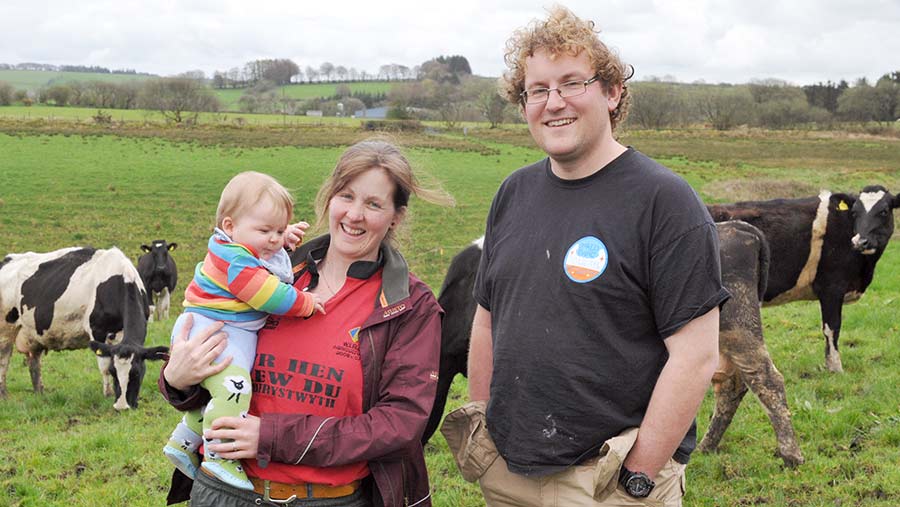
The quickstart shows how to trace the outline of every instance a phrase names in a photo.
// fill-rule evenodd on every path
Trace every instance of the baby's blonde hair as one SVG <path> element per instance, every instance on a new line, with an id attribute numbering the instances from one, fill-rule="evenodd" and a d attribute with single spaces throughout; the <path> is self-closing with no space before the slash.
<path id="1" fill-rule="evenodd" d="M 272 203 L 274 210 L 283 209 L 288 224 L 292 218 L 294 201 L 289 191 L 271 176 L 256 171 L 246 171 L 238 174 L 231 179 L 223 190 L 218 204 L 216 216 L 216 226 L 221 228 L 225 217 L 236 219 L 258 203 L 268 198 Z"/>

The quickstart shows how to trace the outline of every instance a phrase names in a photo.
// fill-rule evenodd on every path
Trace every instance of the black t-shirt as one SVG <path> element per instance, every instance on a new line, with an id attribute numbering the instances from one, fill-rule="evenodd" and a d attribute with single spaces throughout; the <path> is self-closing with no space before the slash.
<path id="1" fill-rule="evenodd" d="M 630 148 L 603 169 L 581 180 L 563 180 L 553 175 L 548 158 L 514 172 L 502 184 L 491 206 L 474 294 L 479 304 L 491 312 L 494 366 L 487 417 L 488 430 L 512 472 L 528 475 L 546 475 L 585 460 L 608 439 L 629 427 L 639 426 L 660 372 L 668 357 L 663 340 L 729 298 L 721 282 L 716 228 L 702 201 L 684 180 L 656 162 Z M 674 457 L 685 464 L 696 443 L 696 428 L 693 424 Z"/>

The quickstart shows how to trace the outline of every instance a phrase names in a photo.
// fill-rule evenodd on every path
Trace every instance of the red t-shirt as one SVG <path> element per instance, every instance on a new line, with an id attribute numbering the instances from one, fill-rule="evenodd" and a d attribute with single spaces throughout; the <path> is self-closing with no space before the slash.
<path id="1" fill-rule="evenodd" d="M 256 357 L 252 371 L 253 393 L 249 410 L 251 414 L 270 413 L 298 413 L 322 416 L 353 416 L 362 414 L 363 380 L 358 337 L 360 327 L 371 313 L 381 287 L 381 270 L 367 279 L 347 278 L 345 284 L 325 305 L 326 315 L 316 312 L 309 319 L 271 316 L 259 334 Z M 342 486 L 370 474 L 366 463 L 362 462 L 332 467 L 319 467 L 272 462 L 265 468 L 260 468 L 255 460 L 244 460 L 243 464 L 248 475 L 285 483 L 307 482 Z M 307 287 L 312 276 L 307 272 L 294 284 L 298 287 Z"/>

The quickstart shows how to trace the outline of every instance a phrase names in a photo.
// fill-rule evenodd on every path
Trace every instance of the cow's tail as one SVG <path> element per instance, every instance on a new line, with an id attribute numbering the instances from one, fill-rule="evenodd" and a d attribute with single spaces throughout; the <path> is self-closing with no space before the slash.
<path id="1" fill-rule="evenodd" d="M 759 301 L 763 303 L 767 287 L 769 270 L 770 266 L 770 249 L 765 235 L 758 228 L 751 226 L 756 231 L 759 242 L 759 249 L 758 254 L 759 258 L 758 267 L 759 271 L 758 276 L 758 291 Z"/>

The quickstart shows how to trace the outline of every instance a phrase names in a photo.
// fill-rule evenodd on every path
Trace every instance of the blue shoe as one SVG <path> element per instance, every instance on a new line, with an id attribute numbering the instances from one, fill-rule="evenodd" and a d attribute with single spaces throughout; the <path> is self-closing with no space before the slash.
<path id="1" fill-rule="evenodd" d="M 231 460 L 217 460 L 215 461 L 204 461 L 201 466 L 205 470 L 212 474 L 221 481 L 235 488 L 252 491 L 254 488 L 252 483 L 248 480 L 246 475 L 243 471 L 238 462 Z M 234 467 L 235 471 L 227 470 Z"/>
<path id="2" fill-rule="evenodd" d="M 166 445 L 163 449 L 163 453 L 176 468 L 189 478 L 194 479 L 197 473 L 200 462 L 198 453 L 188 452 L 180 448 L 176 448 L 170 445 Z"/>

